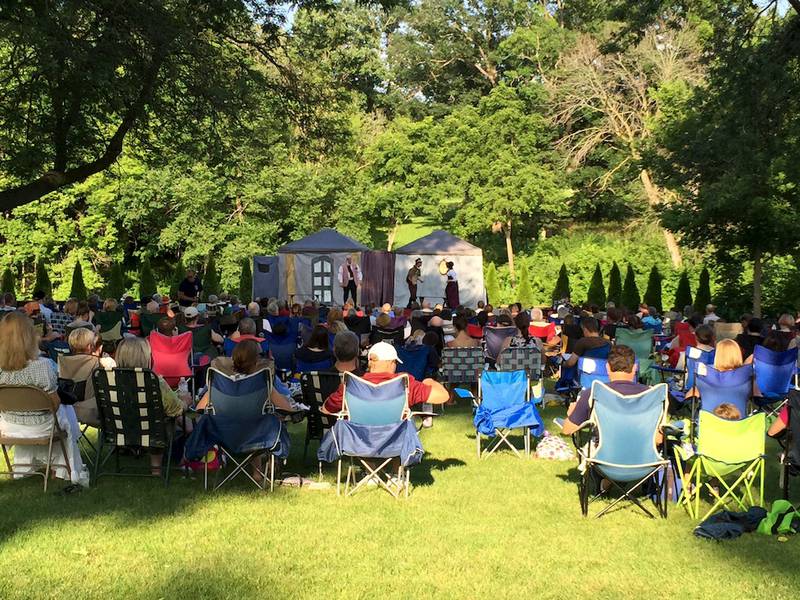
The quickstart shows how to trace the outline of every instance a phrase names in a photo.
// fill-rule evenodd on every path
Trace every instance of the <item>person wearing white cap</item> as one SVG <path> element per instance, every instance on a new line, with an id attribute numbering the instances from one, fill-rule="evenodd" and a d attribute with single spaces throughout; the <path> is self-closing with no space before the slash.
<path id="1" fill-rule="evenodd" d="M 208 323 L 200 323 L 199 320 L 200 311 L 194 306 L 190 306 L 183 309 L 185 320 L 185 325 L 179 328 L 181 332 L 186 331 L 191 331 L 193 339 L 193 351 L 195 355 L 195 360 L 199 359 L 198 355 L 206 355 L 213 359 L 218 355 L 218 353 L 214 344 L 221 344 L 225 341 L 221 335 L 213 330 Z"/>
<path id="2" fill-rule="evenodd" d="M 378 342 L 371 347 L 368 354 L 368 371 L 363 378 L 370 383 L 380 383 L 399 376 L 397 372 L 397 363 L 402 364 L 393 345 L 385 342 Z M 429 378 L 420 382 L 409 374 L 409 406 L 425 403 L 434 404 L 442 404 L 448 401 L 449 393 L 441 383 Z M 335 414 L 341 411 L 344 388 L 342 384 L 339 389 L 328 397 L 321 410 L 328 414 Z"/>

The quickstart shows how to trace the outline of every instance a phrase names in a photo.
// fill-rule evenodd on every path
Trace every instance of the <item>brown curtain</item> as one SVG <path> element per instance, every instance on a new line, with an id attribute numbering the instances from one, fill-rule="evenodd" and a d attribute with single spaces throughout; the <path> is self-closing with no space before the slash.
<path id="1" fill-rule="evenodd" d="M 361 288 L 361 305 L 390 303 L 394 303 L 395 254 L 387 251 L 369 251 L 362 253 L 361 265 L 363 276 L 363 280 Z"/>

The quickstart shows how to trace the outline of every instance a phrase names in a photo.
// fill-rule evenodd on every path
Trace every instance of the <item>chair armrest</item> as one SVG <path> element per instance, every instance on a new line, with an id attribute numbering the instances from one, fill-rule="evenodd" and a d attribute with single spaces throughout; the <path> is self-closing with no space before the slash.
<path id="1" fill-rule="evenodd" d="M 442 416 L 438 413 L 427 411 L 413 411 L 409 413 L 409 417 L 424 417 L 422 418 L 431 417 L 437 417 Z"/>

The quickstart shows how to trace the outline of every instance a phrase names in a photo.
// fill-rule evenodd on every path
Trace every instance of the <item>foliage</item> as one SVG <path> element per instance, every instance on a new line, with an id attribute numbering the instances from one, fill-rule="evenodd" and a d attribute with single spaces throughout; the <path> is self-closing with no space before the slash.
<path id="1" fill-rule="evenodd" d="M 139 274 L 139 298 L 143 301 L 147 300 L 153 295 L 158 292 L 158 288 L 152 269 L 149 259 L 145 258 L 141 263 Z"/>
<path id="2" fill-rule="evenodd" d="M 251 260 L 249 257 L 245 257 L 242 261 L 242 266 L 238 291 L 240 302 L 245 303 L 249 303 L 252 299 L 252 293 L 253 283 L 251 267 Z"/>
<path id="3" fill-rule="evenodd" d="M 127 291 L 127 286 L 125 280 L 125 276 L 121 264 L 115 260 L 111 266 L 108 286 L 106 289 L 106 295 L 119 301 Z"/>
<path id="4" fill-rule="evenodd" d="M 213 252 L 209 252 L 205 265 L 202 282 L 204 291 L 203 292 L 205 300 L 211 295 L 219 295 L 221 291 L 220 287 L 219 276 L 216 266 L 215 256 Z"/>
<path id="5" fill-rule="evenodd" d="M 606 296 L 602 273 L 599 263 L 596 263 L 595 268 L 589 287 L 587 294 L 587 299 L 588 303 L 600 307 L 604 307 L 606 302 Z"/>
<path id="6" fill-rule="evenodd" d="M 640 302 L 640 295 L 636 281 L 636 275 L 631 263 L 628 264 L 621 297 L 622 305 L 630 310 L 634 310 L 637 309 Z"/>
<path id="7" fill-rule="evenodd" d="M 527 308 L 532 306 L 535 304 L 535 300 L 530 282 L 527 262 L 523 262 L 520 268 L 517 281 L 518 285 L 517 290 L 517 300 Z"/>
<path id="8" fill-rule="evenodd" d="M 2 279 L 0 286 L 2 293 L 16 293 L 15 286 L 15 280 L 14 275 L 12 271 L 9 267 L 6 267 L 3 272 Z"/>
<path id="9" fill-rule="evenodd" d="M 86 286 L 84 282 L 82 267 L 79 260 L 75 262 L 69 296 L 70 298 L 74 298 L 80 300 L 85 300 L 88 298 L 88 294 Z"/>
<path id="10" fill-rule="evenodd" d="M 710 274 L 707 268 L 705 266 L 700 274 L 699 280 L 694 302 L 694 307 L 696 311 L 704 315 L 705 313 L 706 306 L 711 303 L 712 297 L 710 287 Z"/>
<path id="11" fill-rule="evenodd" d="M 170 280 L 170 288 L 169 295 L 172 300 L 177 300 L 178 296 L 179 287 L 185 276 L 185 272 L 186 270 L 182 259 L 179 259 L 174 267 L 174 271 Z"/>
<path id="12" fill-rule="evenodd" d="M 692 306 L 693 304 L 690 284 L 687 272 L 684 270 L 681 274 L 675 294 L 674 307 L 677 311 L 684 311 L 685 306 Z"/>
<path id="13" fill-rule="evenodd" d="M 488 302 L 498 304 L 500 301 L 500 295 L 497 270 L 493 262 L 489 262 L 485 270 L 485 286 L 488 299 Z"/>
<path id="14" fill-rule="evenodd" d="M 648 277 L 647 286 L 643 298 L 643 302 L 649 306 L 653 306 L 661 313 L 663 309 L 662 302 L 662 288 L 661 284 L 662 278 L 657 266 L 653 265 Z"/>
<path id="15" fill-rule="evenodd" d="M 52 295 L 52 286 L 46 266 L 45 262 L 41 257 L 36 263 L 36 272 L 35 281 L 33 287 L 33 291 L 43 291 L 47 297 Z"/>
<path id="16" fill-rule="evenodd" d="M 571 298 L 571 290 L 568 272 L 565 264 L 562 262 L 558 275 L 551 297 L 554 301 Z"/>
<path id="17" fill-rule="evenodd" d="M 613 261 L 609 274 L 609 282 L 607 298 L 608 301 L 613 302 L 617 305 L 621 305 L 622 301 L 622 283 L 621 274 L 617 262 Z"/>

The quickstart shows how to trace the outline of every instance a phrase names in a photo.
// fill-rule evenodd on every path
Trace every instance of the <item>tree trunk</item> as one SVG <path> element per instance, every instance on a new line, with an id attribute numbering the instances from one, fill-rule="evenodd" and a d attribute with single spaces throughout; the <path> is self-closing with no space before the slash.
<path id="1" fill-rule="evenodd" d="M 753 257 L 753 313 L 754 317 L 761 318 L 762 289 L 763 267 L 763 260 L 761 250 L 755 250 Z"/>
<path id="2" fill-rule="evenodd" d="M 399 221 L 395 220 L 388 234 L 387 241 L 387 251 L 391 251 L 400 225 Z"/>
<path id="3" fill-rule="evenodd" d="M 672 260 L 673 267 L 677 269 L 682 267 L 682 259 L 680 249 L 676 239 L 673 233 L 662 227 L 662 229 L 666 244 Z M 647 170 L 643 169 L 640 174 L 640 178 L 642 182 L 650 207 L 656 207 L 659 201 L 659 193 L 657 188 L 653 183 Z"/>
<path id="4" fill-rule="evenodd" d="M 516 287 L 516 283 L 514 265 L 514 255 L 511 235 L 512 221 L 509 219 L 503 229 L 504 229 L 510 277 L 512 287 Z"/>

